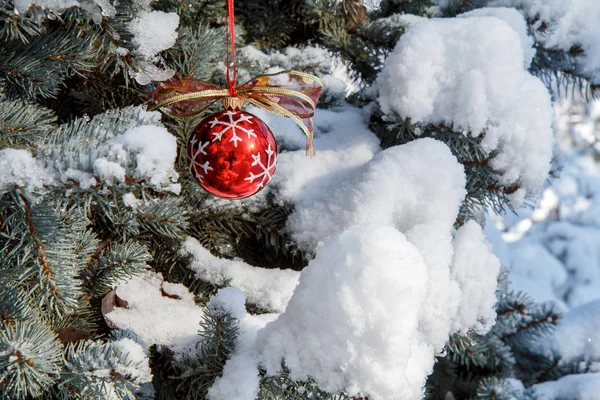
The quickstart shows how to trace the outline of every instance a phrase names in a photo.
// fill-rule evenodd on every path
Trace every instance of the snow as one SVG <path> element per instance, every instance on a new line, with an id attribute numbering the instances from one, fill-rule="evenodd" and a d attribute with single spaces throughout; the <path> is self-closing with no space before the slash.
<path id="1" fill-rule="evenodd" d="M 578 155 L 572 152 L 567 154 L 566 162 L 560 178 L 555 180 L 552 187 L 547 188 L 542 199 L 534 210 L 519 210 L 520 219 L 514 220 L 514 215 L 504 219 L 504 239 L 508 242 L 510 279 L 514 288 L 528 293 L 538 302 L 552 301 L 564 307 L 571 308 L 599 298 L 600 288 L 600 225 L 598 207 L 600 203 L 600 171 L 592 155 Z"/>
<path id="2" fill-rule="evenodd" d="M 526 390 L 527 398 L 533 400 L 562 400 L 566 399 L 573 400 L 596 400 L 600 391 L 600 373 L 590 373 L 586 374 L 569 375 L 561 378 L 556 381 L 550 381 L 534 385 Z"/>
<path id="3" fill-rule="evenodd" d="M 446 233 L 446 249 L 450 244 L 450 232 L 456 219 L 459 207 L 466 194 L 463 168 L 445 145 L 441 142 L 431 139 L 420 139 L 404 145 L 393 147 L 380 152 L 369 162 L 353 170 L 345 177 L 340 178 L 338 174 L 331 174 L 335 181 L 327 180 L 328 187 L 322 187 L 316 179 L 305 187 L 301 196 L 296 196 L 295 210 L 288 219 L 288 228 L 296 241 L 306 248 L 311 249 L 323 242 L 333 233 L 353 225 L 363 223 L 377 223 L 395 226 L 403 232 L 422 226 L 438 227 Z M 288 185 L 296 184 L 293 178 L 288 180 Z M 299 168 L 298 174 L 304 172 L 304 168 Z M 280 164 L 280 170 L 286 167 Z"/>
<path id="4" fill-rule="evenodd" d="M 18 186 L 30 191 L 42 189 L 45 185 L 52 184 L 53 180 L 52 174 L 43 167 L 32 155 L 29 151 L 25 150 L 7 148 L 0 150 L 0 171 L 3 171 L 0 175 L 0 195 Z"/>
<path id="5" fill-rule="evenodd" d="M 160 11 L 153 11 L 149 12 L 143 12 L 136 18 L 131 21 L 128 28 L 133 35 L 133 42 L 137 47 L 137 51 L 144 56 L 148 58 L 152 58 L 161 51 L 171 48 L 176 42 L 178 35 L 176 31 L 179 25 L 179 16 L 175 13 L 168 13 Z"/>
<path id="6" fill-rule="evenodd" d="M 130 192 L 123 195 L 123 203 L 128 207 L 132 209 L 136 208 L 140 205 L 141 201 L 140 200 L 136 198 L 135 194 L 134 194 Z"/>
<path id="7" fill-rule="evenodd" d="M 215 310 L 223 309 L 239 321 L 239 332 L 238 341 L 234 353 L 226 363 L 223 369 L 222 376 L 217 378 L 208 393 L 208 400 L 253 400 L 257 398 L 260 379 L 258 371 L 258 364 L 254 350 L 257 332 L 277 316 L 272 314 L 266 314 L 254 316 L 246 313 L 244 295 L 238 288 L 222 288 L 209 301 L 206 307 Z"/>
<path id="8" fill-rule="evenodd" d="M 555 48 L 567 51 L 573 46 L 580 45 L 584 52 L 585 57 L 577 57 L 582 72 L 592 77 L 592 81 L 600 83 L 600 43 L 598 39 L 600 35 L 600 9 L 596 0 L 493 0 L 487 5 L 492 6 L 503 6 L 516 7 L 522 10 L 527 17 L 532 20 L 537 20 L 534 24 L 534 28 L 538 28 L 545 21 L 548 25 L 548 29 L 538 38 L 546 48 Z"/>
<path id="9" fill-rule="evenodd" d="M 99 158 L 95 160 L 93 167 L 94 174 L 99 177 L 103 181 L 111 183 L 116 182 L 124 182 L 126 175 L 126 171 L 119 163 L 110 161 L 105 158 Z"/>
<path id="10" fill-rule="evenodd" d="M 454 298 L 444 298 L 446 293 L 439 291 L 435 294 L 454 304 L 454 312 L 449 315 L 439 314 L 446 322 L 436 324 L 435 329 L 445 328 L 443 342 L 437 343 L 437 333 L 430 331 L 432 314 L 431 291 L 441 271 L 431 266 L 419 247 L 411 242 L 411 238 L 392 226 L 363 224 L 354 226 L 335 235 L 318 250 L 316 257 L 302 272 L 299 283 L 285 311 L 273 322 L 260 331 L 257 344 L 262 366 L 272 375 L 280 371 L 282 359 L 290 372 L 291 379 L 303 380 L 313 378 L 322 389 L 332 392 L 345 391 L 352 395 L 367 396 L 374 400 L 386 398 L 420 399 L 423 393 L 423 384 L 433 365 L 435 353 L 445 341 L 452 329 L 465 330 L 478 325 L 479 321 L 494 317 L 493 302 L 495 285 L 491 285 L 489 277 L 500 265 L 487 250 L 475 260 L 459 265 L 465 258 L 464 254 L 456 258 L 451 275 L 458 281 L 448 279 L 444 283 L 454 289 Z M 484 246 L 483 235 L 479 227 L 474 224 L 465 226 L 463 233 L 456 236 L 457 254 Z M 473 310 L 466 310 L 469 295 L 475 295 L 476 301 L 489 297 Z M 482 286 L 478 280 L 466 279 L 472 273 L 486 282 Z M 492 260 L 493 268 L 478 264 Z M 485 294 L 490 285 L 493 289 Z"/>
<path id="11" fill-rule="evenodd" d="M 128 29 L 133 35 L 132 43 L 136 46 L 136 52 L 142 57 L 135 65 L 136 68 L 129 71 L 130 76 L 134 78 L 140 85 L 144 85 L 148 84 L 152 81 L 163 81 L 169 79 L 174 75 L 175 71 L 169 68 L 156 66 L 156 61 L 160 61 L 156 54 L 172 47 L 175 43 L 178 37 L 177 29 L 179 25 L 179 16 L 172 12 L 168 13 L 154 10 L 156 11 L 143 11 L 134 19 L 128 24 Z"/>
<path id="12" fill-rule="evenodd" d="M 465 333 L 467 327 L 475 331 L 486 332 L 490 329 L 495 321 L 495 312 L 494 307 L 497 299 L 489 294 L 496 292 L 497 279 L 489 279 L 497 277 L 500 271 L 500 260 L 492 253 L 490 244 L 486 240 L 485 235 L 479 225 L 473 221 L 469 221 L 457 231 L 453 239 L 454 255 L 451 273 L 451 279 L 459 283 L 461 294 L 457 316 L 455 317 L 453 331 Z"/>
<path id="13" fill-rule="evenodd" d="M 180 177 L 173 166 L 177 155 L 177 139 L 163 127 L 150 125 L 145 125 L 129 129 L 123 134 L 114 137 L 98 148 L 98 157 L 94 162 L 93 167 L 94 173 L 102 179 L 111 182 L 116 181 L 123 182 L 128 174 L 135 178 L 146 180 L 152 187 L 178 193 L 180 186 L 173 183 Z"/>
<path id="14" fill-rule="evenodd" d="M 212 296 L 206 306 L 215 310 L 222 310 L 237 319 L 240 320 L 247 315 L 245 305 L 245 298 L 243 294 L 238 288 L 228 287 L 217 290 L 219 291 L 213 296 Z"/>
<path id="15" fill-rule="evenodd" d="M 140 343 L 146 351 L 154 344 L 178 348 L 191 345 L 198 340 L 199 324 L 203 314 L 202 309 L 195 304 L 193 295 L 183 285 L 164 282 L 160 273 L 147 272 L 117 287 L 116 294 L 120 299 L 127 301 L 127 308 L 116 307 L 109 313 L 104 316 L 120 329 L 133 331 L 140 340 Z"/>
<path id="16" fill-rule="evenodd" d="M 176 138 L 167 131 L 164 127 L 152 126 L 143 126 L 130 129 L 125 134 L 115 137 L 114 143 L 117 147 L 120 143 L 126 151 L 127 150 L 135 155 L 136 166 L 134 177 L 147 178 L 153 187 L 170 186 L 171 182 L 176 181 L 179 175 L 174 168 L 174 163 L 177 156 L 177 143 Z"/>
<path id="17" fill-rule="evenodd" d="M 315 46 L 307 46 L 303 48 L 291 47 L 286 48 L 283 52 L 275 51 L 269 54 L 263 52 L 251 45 L 240 48 L 240 57 L 245 59 L 257 69 L 266 71 L 266 73 L 273 73 L 285 70 L 311 70 L 317 73 L 327 71 L 331 68 L 333 60 L 331 53 L 327 50 L 321 47 Z M 240 82 L 244 81 L 243 77 Z M 251 78 L 248 75 L 247 79 Z"/>
<path id="18" fill-rule="evenodd" d="M 132 120 L 129 130 L 126 125 L 122 123 L 117 132 L 124 132 L 119 135 L 100 125 L 95 125 L 96 133 L 94 138 L 86 138 L 86 143 L 76 140 L 63 146 L 58 154 L 52 143 L 41 143 L 34 158 L 27 150 L 9 149 L 0 150 L 0 193 L 17 184 L 31 190 L 40 189 L 46 185 L 54 185 L 58 182 L 86 190 L 92 189 L 98 185 L 127 184 L 127 178 L 132 178 L 159 191 L 168 191 L 178 195 L 182 187 L 176 182 L 179 176 L 174 166 L 177 155 L 177 139 L 159 124 L 160 114 L 155 112 L 147 112 L 140 109 L 136 119 Z"/>
<path id="19" fill-rule="evenodd" d="M 317 257 L 303 270 L 299 284 L 285 312 L 259 333 L 259 350 L 268 374 L 280 372 L 283 358 L 293 380 L 305 380 L 312 376 L 320 387 L 329 392 L 347 391 L 351 395 L 365 395 L 375 400 L 387 397 L 410 399 L 420 398 L 425 378 L 433 366 L 433 348 L 418 338 L 419 317 L 425 301 L 428 273 L 426 264 L 418 250 L 397 230 L 391 227 L 372 225 L 359 225 L 335 236 L 317 252 Z"/>
<path id="20" fill-rule="evenodd" d="M 518 33 L 523 51 L 524 57 L 523 67 L 526 69 L 530 67 L 532 59 L 535 55 L 534 42 L 533 38 L 528 33 L 528 27 L 526 21 L 516 9 L 503 7 L 487 7 L 485 8 L 476 9 L 459 15 L 458 18 L 487 17 L 496 17 L 507 23 L 514 31 Z"/>
<path id="21" fill-rule="evenodd" d="M 313 158 L 306 157 L 305 146 L 305 136 L 291 119 L 278 117 L 259 109 L 254 108 L 249 111 L 264 121 L 271 129 L 278 143 L 293 151 L 279 152 L 277 170 L 269 186 L 277 192 L 277 199 L 282 202 L 290 201 L 296 204 L 309 204 L 316 198 L 322 198 L 344 178 L 355 173 L 380 150 L 378 138 L 369 130 L 360 109 L 347 106 L 334 111 L 319 109 L 314 118 L 315 130 L 314 144 L 317 151 Z"/>
<path id="22" fill-rule="evenodd" d="M 600 362 L 600 299 L 592 301 L 568 311 L 560 322 L 554 334 L 554 339 L 556 344 L 556 348 L 561 357 L 561 363 L 567 363 L 575 361 L 591 361 Z"/>
<path id="23" fill-rule="evenodd" d="M 74 169 L 69 169 L 63 174 L 62 179 L 63 183 L 67 183 L 70 181 L 74 181 L 78 182 L 80 188 L 86 190 L 91 188 L 98 184 L 98 182 L 92 174 L 87 172 Z"/>
<path id="24" fill-rule="evenodd" d="M 117 364 L 116 372 L 128 377 L 137 383 L 145 383 L 153 381 L 149 365 L 149 359 L 141 345 L 129 338 L 122 338 L 122 339 L 112 342 L 112 346 L 118 351 L 125 356 L 124 358 L 127 363 Z"/>
<path id="25" fill-rule="evenodd" d="M 219 258 L 213 255 L 194 238 L 188 237 L 184 243 L 184 249 L 193 256 L 193 260 L 189 268 L 195 272 L 197 278 L 218 285 L 227 285 L 240 289 L 249 302 L 269 311 L 283 311 L 297 283 L 299 276 L 299 272 L 288 270 L 270 269 L 260 268 L 249 265 L 242 261 Z"/>
<path id="26" fill-rule="evenodd" d="M 64 10 L 64 9 L 79 5 L 79 2 L 75 0 L 14 0 L 14 5 L 16 10 L 20 13 L 26 13 L 30 6 L 34 5 L 57 12 Z"/>
<path id="27" fill-rule="evenodd" d="M 234 355 L 230 360 L 228 360 L 223 368 L 222 377 L 217 378 L 215 382 L 208 392 L 208 400 L 253 400 L 257 398 L 259 390 L 260 377 L 257 368 L 255 359 L 248 354 Z"/>
<path id="28" fill-rule="evenodd" d="M 531 48 L 523 49 L 523 18 L 508 10 L 500 11 L 488 11 L 482 13 L 492 13 L 503 17 L 468 16 L 464 18 L 423 20 L 409 27 L 387 59 L 383 70 L 378 77 L 379 103 L 385 113 L 395 113 L 419 123 L 446 124 L 461 132 L 465 131 L 474 136 L 484 135 L 481 145 L 485 152 L 494 155 L 489 164 L 500 173 L 499 179 L 503 185 L 518 185 L 529 194 L 538 194 L 541 190 L 550 166 L 553 138 L 550 96 L 541 81 L 529 74 L 525 68 L 531 55 Z"/>
<path id="29" fill-rule="evenodd" d="M 556 296 L 562 285 L 564 285 L 568 277 L 567 273 L 562 264 L 559 260 L 539 243 L 524 241 L 523 243 L 518 242 L 511 246 L 510 257 L 510 274 L 511 288 L 517 291 L 522 291 L 526 293 L 538 302 L 543 302 L 552 301 L 562 305 L 562 300 Z"/>

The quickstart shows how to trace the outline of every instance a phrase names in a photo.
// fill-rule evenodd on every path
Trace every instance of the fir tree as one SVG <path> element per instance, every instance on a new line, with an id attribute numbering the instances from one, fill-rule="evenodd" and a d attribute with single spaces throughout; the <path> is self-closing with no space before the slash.
<path id="1" fill-rule="evenodd" d="M 186 142 L 200 120 L 218 107 L 188 119 L 173 118 L 145 109 L 147 94 L 176 73 L 224 86 L 226 39 L 225 1 L 219 0 L 52 1 L 2 0 L 0 11 L 0 223 L 0 396 L 12 399 L 187 399 L 220 398 L 216 388 L 232 375 L 225 372 L 229 361 L 243 363 L 249 340 L 242 321 L 250 315 L 267 322 L 269 311 L 282 313 L 300 274 L 322 249 L 316 232 L 300 235 L 289 226 L 305 218 L 315 218 L 314 228 L 331 223 L 320 215 L 298 215 L 299 206 L 276 184 L 257 201 L 218 201 L 198 187 L 186 171 Z M 341 123 L 348 107 L 364 118 L 380 143 L 364 141 L 363 148 L 401 149 L 410 144 L 441 143 L 464 170 L 464 196 L 453 221 L 452 245 L 458 254 L 460 232 L 478 232 L 483 211 L 511 212 L 521 196 L 536 197 L 523 175 L 510 177 L 497 161 L 511 149 L 490 148 L 488 130 L 475 135 L 461 124 L 416 120 L 383 102 L 384 70 L 400 39 L 412 29 L 415 17 L 449 19 L 503 1 L 353 0 L 237 0 L 236 5 L 239 81 L 272 70 L 291 69 L 322 76 L 325 84 L 317 112 L 336 114 L 328 123 Z M 453 328 L 423 388 L 424 399 L 536 399 L 531 385 L 593 370 L 593 360 L 561 362 L 560 355 L 532 345 L 548 337 L 562 318 L 560 310 L 533 302 L 525 294 L 512 292 L 500 275 L 493 327 L 487 314 Z M 554 96 L 576 91 L 589 99 L 597 95 L 600 79 L 589 65 L 586 43 L 556 44 L 547 40 L 558 21 L 533 14 L 522 4 L 523 19 L 536 51 L 525 73 L 539 78 Z M 125 285 L 140 277 L 153 282 L 146 293 L 158 316 L 163 301 L 203 311 L 193 340 L 184 344 L 171 333 L 169 344 L 153 342 L 130 325 L 125 327 L 116 312 L 137 310 L 137 301 Z M 276 374 L 264 359 L 255 375 L 256 399 L 352 399 L 356 394 L 319 387 L 319 375 L 297 380 L 296 365 L 284 361 Z M 292 288 L 284 295 L 246 292 L 246 309 L 240 312 L 239 297 L 225 298 L 222 287 L 240 286 L 233 277 L 206 270 L 208 263 L 215 272 L 223 265 L 259 269 L 271 286 Z M 298 142 L 293 135 L 278 137 L 281 155 L 299 151 Z M 312 180 L 321 180 L 327 195 L 339 192 L 319 171 Z M 355 172 L 353 164 L 334 179 L 344 181 Z M 358 187 L 369 179 L 359 176 L 348 180 Z M 348 392 L 371 390 L 348 384 Z M 167 332 L 169 327 L 155 327 L 145 331 Z M 333 76 L 344 70 L 346 84 Z M 322 207 L 334 210 L 337 197 Z M 335 127 L 319 126 L 322 136 Z M 431 200 L 423 197 L 415 201 L 420 205 Z M 337 164 L 349 161 L 340 155 Z"/>

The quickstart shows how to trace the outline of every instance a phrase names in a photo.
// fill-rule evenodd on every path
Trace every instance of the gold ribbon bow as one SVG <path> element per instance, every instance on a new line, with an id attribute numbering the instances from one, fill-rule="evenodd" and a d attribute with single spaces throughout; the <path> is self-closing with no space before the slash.
<path id="1" fill-rule="evenodd" d="M 239 98 L 274 114 L 292 119 L 302 130 L 306 136 L 306 146 L 307 154 L 314 156 L 313 134 L 314 130 L 312 120 L 322 88 L 322 83 L 316 76 L 296 71 L 284 71 L 276 73 L 258 76 L 240 86 L 235 88 L 235 98 Z M 149 110 L 161 109 L 168 115 L 176 117 L 190 117 L 198 114 L 207 108 L 217 100 L 230 100 L 231 96 L 229 89 L 219 87 L 189 77 L 185 77 L 160 83 L 157 89 L 150 94 Z"/>

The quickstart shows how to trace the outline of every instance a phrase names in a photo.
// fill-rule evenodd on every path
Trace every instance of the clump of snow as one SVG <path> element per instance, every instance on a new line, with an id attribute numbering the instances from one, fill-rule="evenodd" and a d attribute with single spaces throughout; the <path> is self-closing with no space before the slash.
<path id="1" fill-rule="evenodd" d="M 590 75 L 595 83 L 600 82 L 600 43 L 598 39 L 600 35 L 600 9 L 596 0 L 493 0 L 487 5 L 492 6 L 504 6 L 520 8 L 529 19 L 536 20 L 533 28 L 539 28 L 543 22 L 549 26 L 539 38 L 546 48 L 555 48 L 567 51 L 574 46 L 580 45 L 584 52 L 584 57 L 577 57 L 583 72 Z"/>
<path id="2" fill-rule="evenodd" d="M 211 308 L 214 310 L 222 310 L 240 321 L 242 319 L 247 315 L 245 305 L 245 296 L 239 289 L 230 287 L 220 289 L 214 296 L 212 296 L 206 306 Z"/>
<path id="3" fill-rule="evenodd" d="M 257 398 L 259 390 L 260 377 L 258 372 L 256 360 L 248 354 L 244 353 L 239 355 L 234 355 L 231 359 L 226 362 L 222 372 L 222 376 L 216 379 L 213 385 L 208 392 L 208 400 L 253 400 Z"/>
<path id="4" fill-rule="evenodd" d="M 532 60 L 535 55 L 534 42 L 533 38 L 528 33 L 528 27 L 526 22 L 522 15 L 514 8 L 498 7 L 488 7 L 477 9 L 459 15 L 458 18 L 485 17 L 496 17 L 507 23 L 514 31 L 518 33 L 523 51 L 524 56 L 523 65 L 525 69 L 529 68 Z"/>
<path id="5" fill-rule="evenodd" d="M 132 193 L 126 193 L 123 197 L 123 203 L 128 207 L 132 209 L 136 208 L 140 205 L 141 201 Z"/>
<path id="6" fill-rule="evenodd" d="M 115 372 L 128 377 L 135 382 L 139 384 L 143 383 L 152 382 L 152 377 L 149 365 L 149 359 L 141 345 L 129 338 L 123 338 L 111 343 L 112 347 L 116 349 L 121 355 L 123 359 L 122 363 L 117 363 L 115 367 Z"/>
<path id="7" fill-rule="evenodd" d="M 344 170 L 347 165 L 335 165 L 345 173 L 317 170 L 324 176 L 300 186 L 303 181 L 302 173 L 309 175 L 302 167 L 293 171 L 294 175 L 280 185 L 280 193 L 286 194 L 284 185 L 299 185 L 290 197 L 294 200 L 295 210 L 288 219 L 287 228 L 300 246 L 310 250 L 319 246 L 335 233 L 357 224 L 374 223 L 394 226 L 407 236 L 410 242 L 418 247 L 430 269 L 429 293 L 422 317 L 423 332 L 436 347 L 442 347 L 451 331 L 452 319 L 446 316 L 455 316 L 461 296 L 461 287 L 450 276 L 453 252 L 452 233 L 459 209 L 466 193 L 463 168 L 443 143 L 432 139 L 420 139 L 404 145 L 390 148 L 378 154 L 368 163 Z M 477 283 L 487 288 L 494 287 L 498 264 L 486 262 L 487 256 L 482 255 L 478 260 L 488 264 L 478 266 L 486 271 L 485 280 Z M 486 246 L 479 246 L 480 251 L 490 253 Z"/>
<path id="8" fill-rule="evenodd" d="M 196 272 L 197 278 L 219 285 L 227 285 L 240 289 L 249 301 L 266 310 L 273 311 L 283 311 L 297 283 L 299 276 L 298 272 L 290 270 L 268 269 L 251 266 L 242 261 L 224 259 L 214 256 L 195 239 L 188 236 L 184 244 L 184 249 L 193 256 L 193 261 L 189 267 Z"/>
<path id="9" fill-rule="evenodd" d="M 311 70 L 318 74 L 325 73 L 331 69 L 333 61 L 333 57 L 329 51 L 321 47 L 313 46 L 307 46 L 303 48 L 289 47 L 282 52 L 277 51 L 269 54 L 265 53 L 250 45 L 240 49 L 240 56 L 247 60 L 250 64 L 254 64 L 258 68 L 265 70 L 268 73 L 274 73 L 283 70 Z"/>
<path id="10" fill-rule="evenodd" d="M 203 314 L 202 309 L 195 304 L 193 295 L 183 285 L 164 282 L 161 273 L 146 272 L 142 275 L 135 277 L 126 283 L 119 285 L 115 292 L 117 296 L 128 303 L 127 308 L 116 307 L 109 313 L 104 316 L 120 329 L 129 330 L 135 333 L 146 350 L 153 344 L 175 347 L 182 347 L 195 343 L 198 339 L 199 324 Z"/>
<path id="11" fill-rule="evenodd" d="M 509 11 L 494 12 L 504 18 L 469 16 L 464 18 L 424 20 L 408 28 L 387 60 L 385 67 L 378 77 L 379 102 L 384 113 L 393 112 L 421 123 L 446 124 L 458 131 L 467 131 L 474 136 L 484 135 L 481 145 L 485 152 L 495 155 L 489 164 L 500 173 L 499 179 L 504 186 L 517 184 L 529 194 L 540 192 L 550 167 L 553 140 L 550 96 L 541 81 L 529 74 L 526 69 L 527 61 L 531 56 L 531 48 L 523 49 L 522 21 L 515 21 L 515 14 Z M 509 25 L 503 18 L 513 22 Z"/>
<path id="12" fill-rule="evenodd" d="M 159 187 L 165 184 L 169 185 L 178 178 L 178 174 L 175 170 L 173 166 L 177 153 L 177 143 L 176 138 L 172 135 L 163 127 L 151 126 L 144 126 L 131 129 L 124 134 L 114 138 L 114 144 L 122 144 L 125 149 L 135 154 L 136 167 L 135 172 L 136 176 L 142 178 L 148 178 L 150 183 L 155 187 Z"/>
<path id="13" fill-rule="evenodd" d="M 461 296 L 456 317 L 454 321 L 453 331 L 460 331 L 465 332 L 466 327 L 477 331 L 486 332 L 492 327 L 496 316 L 494 308 L 497 299 L 489 294 L 496 292 L 497 280 L 489 277 L 497 277 L 500 271 L 500 263 L 497 257 L 492 253 L 490 244 L 486 240 L 485 236 L 480 226 L 475 221 L 469 221 L 457 231 L 453 239 L 454 257 L 451 272 L 451 279 L 458 283 L 461 291 Z"/>
<path id="14" fill-rule="evenodd" d="M 259 351 L 268 374 L 280 372 L 282 359 L 294 380 L 314 379 L 320 387 L 329 392 L 345 391 L 352 395 L 368 396 L 375 400 L 386 398 L 421 399 L 423 382 L 433 366 L 434 347 L 418 338 L 419 321 L 425 300 L 428 275 L 426 263 L 416 247 L 409 242 L 399 231 L 391 227 L 372 225 L 363 225 L 354 227 L 334 237 L 319 250 L 315 259 L 302 272 L 299 284 L 285 312 L 259 333 Z"/>
<path id="15" fill-rule="evenodd" d="M 457 256 L 450 275 L 446 264 L 446 280 L 442 289 L 438 275 L 445 274 L 435 255 L 427 258 L 419 247 L 426 239 L 426 227 L 405 235 L 390 225 L 356 225 L 332 237 L 318 251 L 316 257 L 302 272 L 299 283 L 285 311 L 273 322 L 260 331 L 257 344 L 261 362 L 270 375 L 281 371 L 283 361 L 292 379 L 305 380 L 312 377 L 325 391 L 336 392 L 345 391 L 351 395 L 367 396 L 374 400 L 387 398 L 420 399 L 423 393 L 423 385 L 433 366 L 435 353 L 454 329 L 461 331 L 490 325 L 485 319 L 493 319 L 494 287 L 489 277 L 498 271 L 499 263 L 488 250 L 479 227 L 475 224 L 466 226 L 456 238 Z M 452 304 L 453 310 L 434 308 L 430 298 L 439 295 Z M 432 317 L 446 320 L 436 324 L 435 329 L 444 329 L 442 342 L 437 343 L 437 333 L 432 332 Z M 477 257 L 461 264 L 470 250 L 476 251 Z M 492 263 L 491 268 L 480 263 Z M 436 240 L 444 239 L 438 234 Z"/>
<path id="16" fill-rule="evenodd" d="M 269 186 L 277 188 L 278 195 L 281 200 L 291 201 L 296 204 L 312 203 L 315 197 L 322 198 L 344 178 L 355 173 L 380 150 L 379 139 L 369 130 L 364 117 L 357 108 L 346 107 L 339 110 L 319 110 L 314 117 L 315 131 L 314 145 L 317 151 L 314 158 L 306 157 L 304 133 L 289 119 L 277 117 L 258 108 L 251 111 L 270 126 L 277 140 L 298 151 L 283 152 L 278 155 L 278 169 Z"/>
<path id="17" fill-rule="evenodd" d="M 99 158 L 95 160 L 93 168 L 94 174 L 104 181 L 111 183 L 116 181 L 117 182 L 122 182 L 125 180 L 126 172 L 125 170 L 119 163 L 110 161 L 105 158 Z"/>
<path id="18" fill-rule="evenodd" d="M 175 13 L 168 13 L 160 11 L 153 11 L 149 12 L 143 12 L 136 18 L 130 22 L 129 27 L 130 32 L 134 35 L 133 42 L 137 47 L 138 52 L 147 58 L 151 58 L 162 51 L 172 47 L 176 42 L 178 35 L 176 30 L 179 25 L 179 16 Z"/>
<path id="19" fill-rule="evenodd" d="M 134 19 L 129 23 L 128 28 L 133 35 L 133 43 L 136 47 L 137 53 L 143 57 L 136 67 L 138 69 L 129 71 L 130 75 L 139 83 L 143 85 L 150 83 L 152 81 L 161 81 L 171 78 L 174 74 L 174 70 L 167 68 L 160 68 L 154 63 L 156 55 L 161 52 L 172 47 L 175 43 L 178 37 L 177 29 L 179 25 L 179 16 L 175 13 L 168 13 L 154 10 L 156 11 L 145 11 L 141 12 L 138 17 Z"/>
<path id="20" fill-rule="evenodd" d="M 120 182 L 124 181 L 127 172 L 131 173 L 134 178 L 147 180 L 150 185 L 158 189 L 177 191 L 178 186 L 172 184 L 177 180 L 179 175 L 174 168 L 174 164 L 177 154 L 177 143 L 175 137 L 168 132 L 164 127 L 147 125 L 130 128 L 123 134 L 116 136 L 100 146 L 97 152 L 98 157 L 95 161 L 93 167 L 95 174 L 104 180 L 111 182 L 115 180 Z M 127 166 L 129 171 L 125 170 Z"/>
<path id="21" fill-rule="evenodd" d="M 0 150 L 0 195 L 17 186 L 22 187 L 30 191 L 41 189 L 46 185 L 53 183 L 53 177 L 32 155 L 29 151 L 25 150 L 7 148 Z"/>
<path id="22" fill-rule="evenodd" d="M 74 169 L 69 169 L 61 176 L 62 180 L 66 183 L 70 181 L 74 181 L 78 183 L 79 187 L 86 190 L 91 188 L 98 183 L 94 176 L 90 173 Z"/>
<path id="23" fill-rule="evenodd" d="M 332 234 L 356 224 L 365 223 L 377 223 L 395 226 L 403 232 L 407 231 L 415 227 L 426 226 L 438 227 L 446 233 L 446 243 L 438 245 L 450 248 L 450 232 L 456 219 L 459 207 L 466 194 L 463 168 L 445 145 L 441 142 L 431 139 L 420 139 L 404 145 L 390 148 L 379 153 L 369 162 L 351 171 L 344 179 L 334 175 L 337 182 L 325 181 L 328 188 L 320 187 L 318 180 L 303 188 L 303 193 L 294 197 L 296 209 L 288 219 L 288 227 L 295 239 L 306 248 L 311 249 L 323 242 Z M 299 168 L 298 174 L 311 174 L 303 168 Z M 289 180 L 288 185 L 297 184 L 298 178 Z"/>

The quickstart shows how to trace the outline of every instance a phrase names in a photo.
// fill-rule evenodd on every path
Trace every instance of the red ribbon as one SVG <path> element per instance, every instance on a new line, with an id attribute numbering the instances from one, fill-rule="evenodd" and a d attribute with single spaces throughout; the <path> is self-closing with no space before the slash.
<path id="1" fill-rule="evenodd" d="M 235 27 L 234 4 L 234 0 L 227 0 L 226 6 L 227 8 L 227 22 L 229 30 L 229 36 L 227 36 L 228 49 L 227 56 L 227 62 L 226 71 L 227 77 L 226 77 L 229 89 L 230 97 L 236 97 L 236 89 L 235 87 L 237 79 L 237 71 L 235 51 Z M 233 79 L 231 76 L 231 70 L 230 72 L 231 64 L 233 67 Z M 230 63 L 230 55 L 232 61 Z"/>

